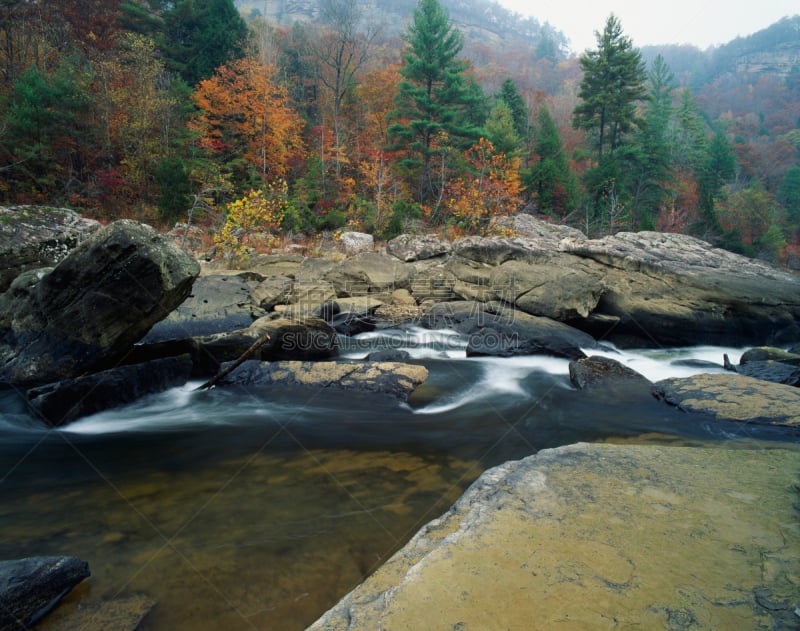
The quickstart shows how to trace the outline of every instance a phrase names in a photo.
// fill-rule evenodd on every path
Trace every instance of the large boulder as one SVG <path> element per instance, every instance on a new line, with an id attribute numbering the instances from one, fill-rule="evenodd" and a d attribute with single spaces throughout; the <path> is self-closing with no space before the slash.
<path id="1" fill-rule="evenodd" d="M 360 363 L 283 361 L 270 363 L 254 361 L 246 361 L 225 378 L 225 383 L 246 386 L 275 386 L 341 390 L 345 391 L 385 395 L 405 401 L 416 387 L 428 378 L 427 368 L 418 365 L 392 362 L 364 362 Z"/>
<path id="2" fill-rule="evenodd" d="M 704 241 L 685 235 L 650 232 L 618 234 L 598 240 L 566 240 L 561 245 L 562 251 L 592 262 L 602 276 L 605 289 L 595 309 L 582 323 L 574 323 L 595 336 L 623 345 L 658 345 L 669 346 L 707 344 L 741 345 L 769 341 L 783 344 L 800 339 L 800 276 L 712 246 Z"/>
<path id="3" fill-rule="evenodd" d="M 758 424 L 780 425 L 800 427 L 800 389 L 790 386 L 732 373 L 702 374 L 684 378 L 673 378 L 660 381 L 653 385 L 653 394 L 657 398 L 686 411 L 704 413 L 721 420 Z"/>
<path id="4" fill-rule="evenodd" d="M 5 291 L 19 274 L 27 270 L 53 266 L 65 258 L 69 252 L 100 228 L 99 222 L 81 217 L 78 213 L 68 209 L 34 206 L 15 206 L 13 207 L 0 207 L 0 293 Z"/>
<path id="5" fill-rule="evenodd" d="M 441 278 L 450 292 L 461 299 L 488 302 L 499 300 L 531 315 L 554 318 L 620 346 L 677 346 L 703 344 L 742 345 L 757 343 L 790 344 L 800 338 L 800 276 L 715 247 L 691 236 L 651 232 L 621 233 L 601 239 L 587 239 L 574 229 L 548 224 L 527 216 L 517 237 L 470 237 L 454 241 L 451 252 L 440 265 L 420 269 L 418 273 Z M 424 287 L 426 278 L 411 278 L 411 290 L 421 302 L 422 296 L 415 286 Z"/>
<path id="6" fill-rule="evenodd" d="M 386 247 L 387 253 L 405 262 L 410 262 L 430 259 L 448 254 L 451 250 L 451 244 L 434 235 L 424 235 L 416 236 L 404 234 L 390 240 Z"/>
<path id="7" fill-rule="evenodd" d="M 260 285 L 261 279 L 252 277 L 250 271 L 237 274 L 216 273 L 201 276 L 194 282 L 190 295 L 180 305 L 165 318 L 157 323 L 140 342 L 145 343 L 155 343 L 232 331 L 248 327 L 255 320 L 265 315 L 266 311 L 253 301 L 251 295 Z"/>
<path id="8" fill-rule="evenodd" d="M 36 387 L 28 390 L 27 395 L 31 406 L 42 419 L 53 426 L 60 426 L 85 416 L 133 402 L 143 396 L 160 392 L 183 385 L 187 382 L 192 372 L 192 361 L 189 355 L 155 360 L 140 364 L 121 366 L 85 376 Z"/>
<path id="9" fill-rule="evenodd" d="M 26 629 L 34 624 L 54 607 L 65 594 L 90 575 L 88 563 L 73 557 L 33 557 L 19 560 L 0 561 L 0 629 Z"/>
<path id="10" fill-rule="evenodd" d="M 157 322 L 187 298 L 200 267 L 171 240 L 165 239 L 149 226 L 125 220 L 104 227 L 81 244 L 54 268 L 36 282 L 16 283 L 0 297 L 0 381 L 31 385 L 57 381 L 106 368 L 119 360 Z"/>
<path id="11" fill-rule="evenodd" d="M 798 531 L 796 477 L 800 459 L 797 449 L 718 449 L 689 447 L 580 444 L 549 450 L 487 470 L 444 515 L 428 523 L 380 568 L 309 627 L 309 631 L 381 629 L 790 629 L 796 628 Z"/>

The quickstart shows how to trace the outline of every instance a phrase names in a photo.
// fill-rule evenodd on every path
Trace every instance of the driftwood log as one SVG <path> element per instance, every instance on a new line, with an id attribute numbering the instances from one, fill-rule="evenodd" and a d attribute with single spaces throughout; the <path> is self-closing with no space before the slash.
<path id="1" fill-rule="evenodd" d="M 255 353 L 263 344 L 270 340 L 270 334 L 266 333 L 257 340 L 238 358 L 216 374 L 216 375 L 196 389 L 201 390 L 209 389 L 216 385 L 218 382 L 229 374 Z"/>

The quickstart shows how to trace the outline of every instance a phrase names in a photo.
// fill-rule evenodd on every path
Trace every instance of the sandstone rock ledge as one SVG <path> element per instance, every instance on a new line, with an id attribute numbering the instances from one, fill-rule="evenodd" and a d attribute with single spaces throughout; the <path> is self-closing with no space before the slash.
<path id="1" fill-rule="evenodd" d="M 309 628 L 314 630 L 363 629 L 488 629 L 663 628 L 708 629 L 749 628 L 795 628 L 800 550 L 800 532 L 796 504 L 800 452 L 796 449 L 736 449 L 579 444 L 543 452 L 487 470 L 446 514 L 424 526 L 404 548 Z"/>

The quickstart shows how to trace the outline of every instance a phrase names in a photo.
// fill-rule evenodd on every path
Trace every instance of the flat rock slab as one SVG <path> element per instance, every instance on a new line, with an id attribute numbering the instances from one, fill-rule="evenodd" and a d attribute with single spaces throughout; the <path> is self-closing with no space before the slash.
<path id="1" fill-rule="evenodd" d="M 270 363 L 251 360 L 245 362 L 224 379 L 226 383 L 243 386 L 272 386 L 326 388 L 338 390 L 388 395 L 405 401 L 416 387 L 428 378 L 428 370 L 423 366 L 394 362 L 376 362 L 350 363 L 326 362 L 282 361 Z"/>
<path id="2" fill-rule="evenodd" d="M 800 426 L 800 389 L 787 385 L 766 381 L 743 375 L 733 373 L 698 374 L 692 377 L 667 379 L 654 384 L 653 393 L 656 397 L 687 411 L 710 414 L 720 420 L 726 420 L 773 425 Z"/>
<path id="3" fill-rule="evenodd" d="M 796 516 L 799 450 L 761 450 L 576 444 L 508 463 L 486 471 L 445 515 L 425 525 L 403 549 L 309 628 L 314 630 L 365 629 L 401 630 L 416 629 L 587 629 L 602 628 L 693 629 L 795 628 L 800 568 L 800 524 Z"/>

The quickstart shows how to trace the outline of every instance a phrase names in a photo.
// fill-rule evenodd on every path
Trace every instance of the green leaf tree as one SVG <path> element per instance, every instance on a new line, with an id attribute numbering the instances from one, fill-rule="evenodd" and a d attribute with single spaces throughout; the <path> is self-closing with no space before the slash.
<path id="1" fill-rule="evenodd" d="M 517 133 L 513 118 L 512 111 L 505 102 L 501 100 L 496 103 L 485 126 L 486 135 L 498 152 L 504 153 L 508 156 L 518 156 L 521 152 L 523 145 L 522 141 Z"/>
<path id="2" fill-rule="evenodd" d="M 701 213 L 701 220 L 696 230 L 705 238 L 714 238 L 723 231 L 715 211 L 715 206 L 725 184 L 734 177 L 736 168 L 736 159 L 727 137 L 723 131 L 718 130 L 712 138 L 702 162 L 699 178 L 699 201 Z"/>
<path id="3" fill-rule="evenodd" d="M 389 116 L 391 123 L 387 131 L 394 150 L 402 150 L 405 154 L 398 164 L 415 186 L 419 202 L 434 198 L 440 187 L 432 172 L 432 159 L 437 153 L 435 142 L 442 132 L 454 143 L 464 147 L 478 138 L 478 131 L 468 115 L 475 107 L 475 90 L 471 89 L 465 75 L 469 63 L 458 58 L 463 46 L 463 38 L 459 30 L 453 27 L 438 0 L 420 0 L 405 36 L 407 46 L 404 56 L 404 64 L 400 71 L 402 78 L 395 101 L 396 108 Z"/>

